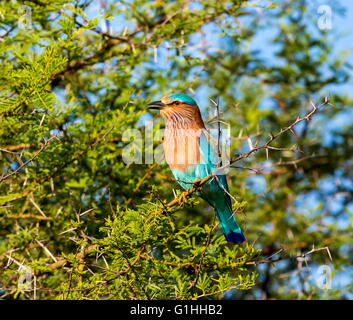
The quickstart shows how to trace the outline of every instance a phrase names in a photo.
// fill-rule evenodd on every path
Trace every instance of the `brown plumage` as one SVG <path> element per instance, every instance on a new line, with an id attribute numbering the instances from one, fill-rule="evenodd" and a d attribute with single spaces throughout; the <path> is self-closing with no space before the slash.
<path id="1" fill-rule="evenodd" d="M 191 166 L 201 162 L 201 157 L 199 149 L 199 139 L 201 134 L 205 127 L 200 111 L 198 107 L 180 103 L 170 103 L 161 109 L 161 114 L 166 122 L 165 136 L 163 145 L 166 161 L 173 170 L 185 171 Z M 167 102 L 162 99 L 160 100 L 165 103 Z"/>

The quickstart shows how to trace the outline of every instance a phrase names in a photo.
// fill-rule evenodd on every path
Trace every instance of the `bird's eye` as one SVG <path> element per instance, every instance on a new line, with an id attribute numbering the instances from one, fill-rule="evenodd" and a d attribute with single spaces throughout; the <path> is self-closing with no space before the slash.
<path id="1" fill-rule="evenodd" d="M 175 101 L 174 104 L 176 105 L 180 105 L 180 101 Z"/>

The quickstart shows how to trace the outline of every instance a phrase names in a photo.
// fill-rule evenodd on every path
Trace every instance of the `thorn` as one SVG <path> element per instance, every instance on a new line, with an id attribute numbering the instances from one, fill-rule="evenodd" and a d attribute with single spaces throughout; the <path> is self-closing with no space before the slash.
<path id="1" fill-rule="evenodd" d="M 312 106 L 315 111 L 317 108 L 311 99 L 310 103 Z"/>
<path id="2" fill-rule="evenodd" d="M 154 51 L 154 62 L 157 63 L 158 63 L 158 51 L 156 46 L 155 45 L 153 49 Z"/>
<path id="3" fill-rule="evenodd" d="M 209 99 L 215 106 L 219 106 L 218 105 L 213 99 L 209 98 Z"/>
<path id="4" fill-rule="evenodd" d="M 328 254 L 331 261 L 332 262 L 333 261 L 330 251 L 328 247 L 326 247 L 326 250 Z"/>
<path id="5" fill-rule="evenodd" d="M 87 213 L 91 212 L 92 211 L 96 209 L 92 208 L 78 215 L 82 216 Z"/>
<path id="6" fill-rule="evenodd" d="M 289 129 L 292 134 L 298 139 L 299 139 L 298 135 L 296 133 L 293 128 L 291 128 Z"/>
<path id="7" fill-rule="evenodd" d="M 193 88 L 191 87 L 188 88 L 192 94 L 195 94 L 195 92 Z"/>
<path id="8" fill-rule="evenodd" d="M 247 139 L 250 150 L 254 149 L 253 148 L 253 145 L 250 137 Z"/>

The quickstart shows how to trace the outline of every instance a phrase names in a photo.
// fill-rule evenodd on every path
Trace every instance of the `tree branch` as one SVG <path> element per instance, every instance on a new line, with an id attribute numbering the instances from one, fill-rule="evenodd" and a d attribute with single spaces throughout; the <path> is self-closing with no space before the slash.
<path id="1" fill-rule="evenodd" d="M 299 117 L 287 127 L 283 128 L 277 133 L 274 135 L 271 134 L 267 142 L 259 146 L 253 146 L 250 151 L 245 153 L 241 154 L 227 164 L 217 169 L 215 173 L 208 176 L 201 180 L 197 180 L 192 183 L 193 187 L 183 192 L 180 197 L 173 200 L 168 203 L 167 207 L 171 208 L 181 204 L 196 191 L 200 191 L 205 183 L 212 179 L 223 170 L 229 167 L 235 167 L 231 165 L 233 164 L 247 158 L 251 155 L 257 151 L 262 150 L 266 150 L 270 149 L 277 150 L 275 149 L 282 150 L 282 148 L 275 148 L 271 145 L 276 139 L 282 135 L 287 132 L 292 132 L 294 127 L 299 123 L 303 121 L 310 121 L 314 114 L 315 114 L 324 106 L 329 104 L 328 98 L 325 98 L 324 102 L 321 105 L 317 106 L 312 102 L 311 103 L 313 109 L 304 116 L 303 117 Z M 290 162 L 284 163 L 278 163 L 278 165 L 289 164 L 296 165 L 297 162 L 304 161 L 299 159 L 298 161 L 294 160 Z M 257 169 L 245 168 L 256 172 Z M 310 157 L 308 155 L 306 159 Z"/>

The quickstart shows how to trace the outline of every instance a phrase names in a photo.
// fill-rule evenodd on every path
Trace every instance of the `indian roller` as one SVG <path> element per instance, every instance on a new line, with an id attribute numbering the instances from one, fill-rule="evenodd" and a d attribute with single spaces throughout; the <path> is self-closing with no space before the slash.
<path id="1" fill-rule="evenodd" d="M 216 153 L 211 146 L 210 137 L 207 131 L 198 106 L 194 99 L 184 94 L 172 94 L 148 104 L 149 109 L 155 109 L 159 110 L 166 123 L 164 134 L 163 146 L 165 158 L 175 178 L 182 187 L 187 190 L 193 187 L 195 182 L 205 178 L 211 174 L 215 176 L 202 185 L 202 189 L 196 193 L 212 206 L 215 210 L 227 242 L 240 243 L 246 240 L 232 212 L 231 200 L 227 183 L 226 176 L 217 172 L 218 158 Z"/>

